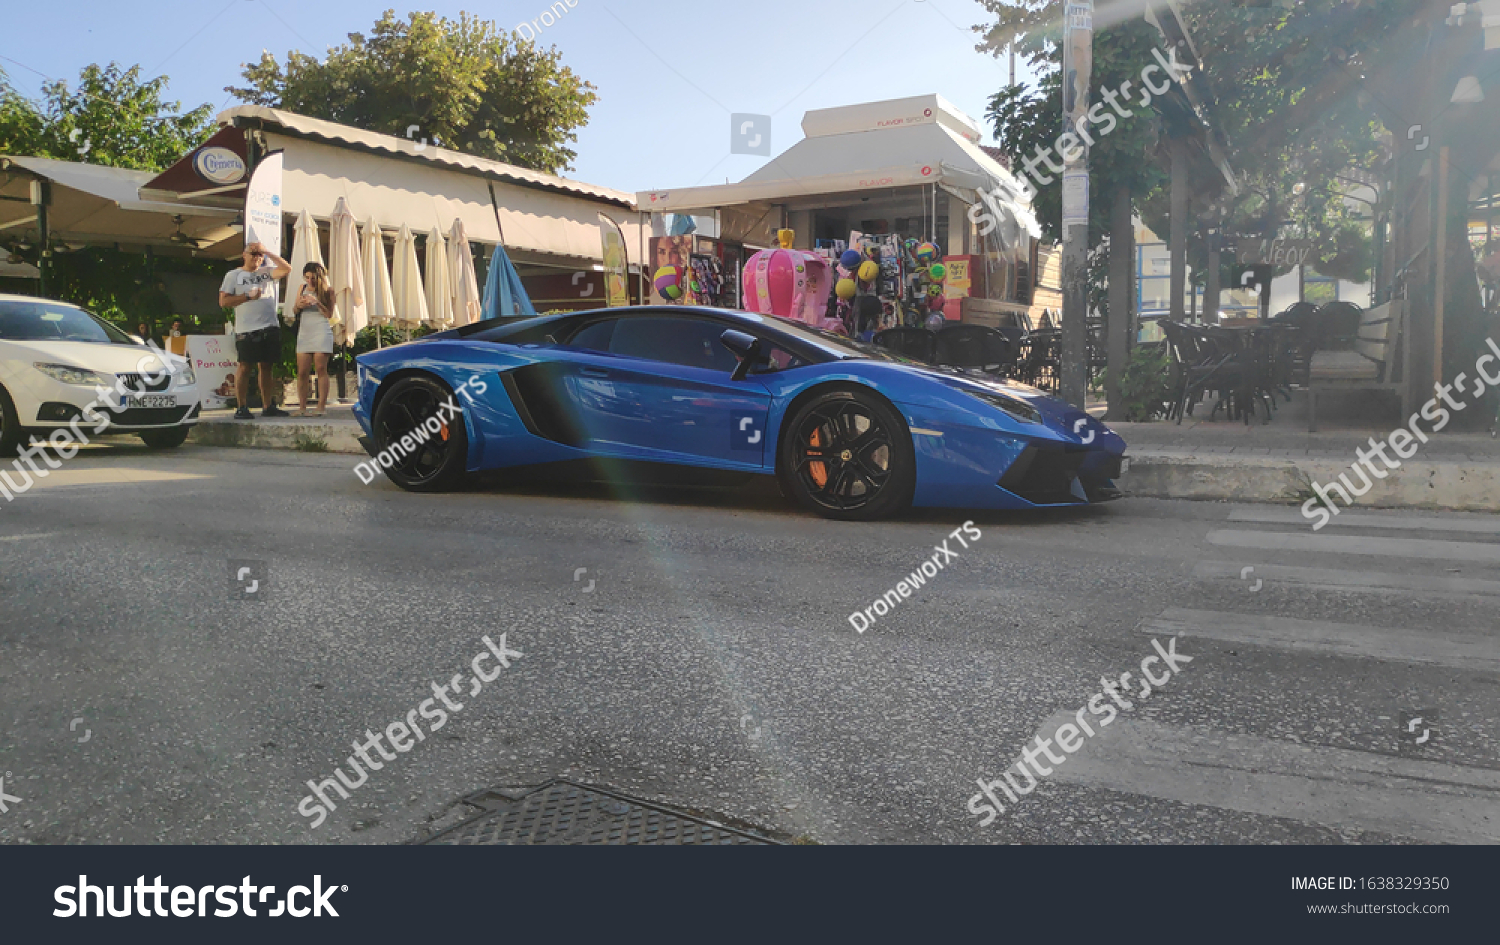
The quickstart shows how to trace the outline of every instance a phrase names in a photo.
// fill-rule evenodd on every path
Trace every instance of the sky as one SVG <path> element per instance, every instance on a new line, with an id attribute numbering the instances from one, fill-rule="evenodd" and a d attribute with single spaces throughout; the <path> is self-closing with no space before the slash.
<path id="1" fill-rule="evenodd" d="M 574 147 L 579 156 L 565 176 L 629 192 L 740 181 L 770 159 L 730 153 L 731 113 L 771 115 L 773 155 L 801 140 L 800 117 L 811 109 L 938 93 L 982 124 L 987 99 L 1008 83 L 1008 60 L 975 51 L 974 25 L 992 22 L 975 0 L 767 0 L 739 5 L 716 0 L 573 0 L 575 5 L 537 35 L 537 43 L 556 46 L 570 69 L 596 86 L 599 97 Z M 236 104 L 223 89 L 241 83 L 241 63 L 257 61 L 265 49 L 283 59 L 290 48 L 321 55 L 353 32 L 367 32 L 392 2 L 294 3 L 290 0 L 211 0 L 125 4 L 55 0 L 33 3 L 6 4 L 6 30 L 0 37 L 0 66 L 20 92 L 35 98 L 47 79 L 66 79 L 73 87 L 82 68 L 91 63 L 141 64 L 145 74 L 170 77 L 169 96 L 189 108 L 208 102 L 217 110 Z M 547 0 L 397 5 L 398 16 L 417 8 L 454 18 L 464 9 L 511 29 L 540 18 Z M 1023 62 L 1017 65 L 1020 80 L 1030 75 Z"/>

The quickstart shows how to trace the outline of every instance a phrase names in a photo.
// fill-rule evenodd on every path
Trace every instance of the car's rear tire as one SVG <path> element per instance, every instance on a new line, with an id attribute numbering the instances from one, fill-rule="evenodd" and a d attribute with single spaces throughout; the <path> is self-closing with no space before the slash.
<path id="1" fill-rule="evenodd" d="M 777 473 L 787 491 L 803 505 L 826 518 L 865 522 L 895 515 L 910 505 L 916 482 L 915 454 L 910 433 L 901 416 L 882 398 L 872 392 L 840 388 L 816 396 L 797 409 L 782 439 Z"/>
<path id="2" fill-rule="evenodd" d="M 20 425 L 19 418 L 13 402 L 4 387 L 0 387 L 0 456 L 14 455 L 23 438 L 23 431 Z"/>
<path id="3" fill-rule="evenodd" d="M 169 449 L 181 446 L 188 438 L 191 428 L 187 426 L 181 426 L 168 429 L 145 432 L 139 434 L 147 447 L 154 450 Z"/>
<path id="4" fill-rule="evenodd" d="M 411 376 L 400 380 L 381 398 L 372 426 L 377 459 L 384 454 L 390 457 L 390 466 L 380 466 L 391 481 L 405 490 L 416 492 L 440 492 L 455 489 L 465 477 L 468 447 L 462 407 L 448 387 L 430 376 Z M 433 434 L 427 425 L 420 443 L 408 452 L 398 446 L 403 437 L 423 428 L 431 418 L 437 418 L 439 430 Z M 451 401 L 460 412 L 456 415 L 443 407 Z"/>

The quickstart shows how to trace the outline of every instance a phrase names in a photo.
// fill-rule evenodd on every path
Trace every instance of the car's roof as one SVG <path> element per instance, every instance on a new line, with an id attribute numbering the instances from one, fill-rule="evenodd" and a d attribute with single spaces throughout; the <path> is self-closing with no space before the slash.
<path id="1" fill-rule="evenodd" d="M 74 303 L 72 303 L 46 297 L 0 293 L 0 301 L 46 302 L 78 308 L 82 307 Z"/>

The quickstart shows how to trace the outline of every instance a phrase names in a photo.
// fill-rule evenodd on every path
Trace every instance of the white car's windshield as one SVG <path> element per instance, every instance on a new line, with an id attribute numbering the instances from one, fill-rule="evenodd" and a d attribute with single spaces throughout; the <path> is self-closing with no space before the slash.
<path id="1" fill-rule="evenodd" d="M 136 343 L 130 336 L 86 311 L 71 305 L 44 299 L 28 300 L 0 300 L 0 341 L 68 341 L 107 344 L 132 345 Z"/>

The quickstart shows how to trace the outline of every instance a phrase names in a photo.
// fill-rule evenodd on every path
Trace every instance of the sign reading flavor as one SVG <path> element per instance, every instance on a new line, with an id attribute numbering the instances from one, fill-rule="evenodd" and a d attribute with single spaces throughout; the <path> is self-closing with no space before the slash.
<path id="1" fill-rule="evenodd" d="M 193 169 L 204 179 L 214 184 L 227 185 L 236 183 L 244 178 L 246 170 L 244 161 L 235 153 L 224 147 L 211 146 L 200 148 L 193 158 Z"/>

